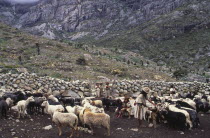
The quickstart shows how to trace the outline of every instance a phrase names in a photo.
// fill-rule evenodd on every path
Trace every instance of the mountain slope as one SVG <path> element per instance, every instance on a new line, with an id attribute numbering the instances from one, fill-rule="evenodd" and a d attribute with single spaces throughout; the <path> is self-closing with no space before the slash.
<path id="1" fill-rule="evenodd" d="M 20 31 L 19 30 L 0 23 L 0 72 L 4 73 L 10 71 L 14 72 L 16 68 L 26 68 L 29 72 L 33 72 L 37 73 L 41 75 L 47 75 L 55 77 L 70 79 L 86 79 L 95 80 L 99 79 L 98 76 L 104 76 L 109 78 L 113 78 L 117 77 L 122 78 L 140 79 L 167 80 L 174 80 L 171 77 L 164 73 L 158 72 L 150 69 L 146 67 L 134 65 L 132 63 L 128 63 L 118 61 L 113 57 L 117 55 L 110 51 L 105 49 L 95 48 L 89 48 L 84 45 L 76 43 L 65 43 L 47 39 L 40 37 L 27 34 Z M 101 56 L 105 54 L 106 52 L 106 56 Z"/>
<path id="2" fill-rule="evenodd" d="M 176 69 L 184 69 L 190 72 L 197 74 L 204 75 L 208 72 L 210 72 L 210 38 L 209 40 L 210 32 L 210 1 L 196 1 L 184 6 L 179 8 L 168 14 L 162 15 L 161 17 L 154 19 L 149 22 L 145 23 L 140 26 L 134 27 L 128 30 L 119 32 L 118 31 L 119 35 L 114 37 L 107 36 L 95 42 L 96 45 L 102 45 L 106 47 L 122 47 L 125 49 L 134 50 L 132 49 L 138 50 L 138 54 L 139 53 L 153 61 L 158 63 L 158 65 L 166 65 Z"/>

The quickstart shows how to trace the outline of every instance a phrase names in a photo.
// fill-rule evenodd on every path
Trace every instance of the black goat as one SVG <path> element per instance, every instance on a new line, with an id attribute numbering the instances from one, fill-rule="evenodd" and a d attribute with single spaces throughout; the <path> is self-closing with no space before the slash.
<path id="1" fill-rule="evenodd" d="M 180 107 L 176 107 L 178 108 L 186 111 L 189 113 L 191 121 L 192 121 L 193 125 L 194 128 L 198 128 L 199 124 L 200 126 L 200 121 L 198 115 L 196 111 L 189 108 Z"/>
<path id="2" fill-rule="evenodd" d="M 165 120 L 166 120 L 169 125 L 175 128 L 178 128 L 182 130 L 185 130 L 186 126 L 185 127 L 186 119 L 186 118 L 184 114 L 179 112 L 175 112 L 168 110 L 163 111 L 159 112 L 161 113 L 161 116 L 162 114 Z"/>
<path id="3" fill-rule="evenodd" d="M 193 107 L 186 102 L 181 101 L 177 101 L 176 104 L 181 106 L 182 107 L 190 108 L 191 109 L 195 110 Z"/>
<path id="4" fill-rule="evenodd" d="M 47 99 L 44 97 L 34 97 L 35 102 L 34 100 L 34 102 L 30 102 L 27 107 L 28 113 L 31 114 L 35 113 L 39 114 L 41 110 L 42 115 L 43 113 L 44 115 L 44 107 L 41 106 L 41 105 L 43 102 L 44 101 Z"/>
<path id="5" fill-rule="evenodd" d="M 23 93 L 20 91 L 13 93 L 6 93 L 2 96 L 6 99 L 6 98 L 10 98 L 14 101 L 13 102 L 15 106 L 19 101 L 24 100 L 28 99 L 27 98 L 27 96 Z"/>

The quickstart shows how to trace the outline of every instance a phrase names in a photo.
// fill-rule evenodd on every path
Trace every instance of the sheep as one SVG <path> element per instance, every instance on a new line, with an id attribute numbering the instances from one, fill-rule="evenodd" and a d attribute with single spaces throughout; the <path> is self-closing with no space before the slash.
<path id="1" fill-rule="evenodd" d="M 82 101 L 81 105 L 83 106 L 87 103 L 91 103 L 93 101 L 91 100 L 86 98 L 83 100 Z"/>
<path id="2" fill-rule="evenodd" d="M 49 105 L 48 101 L 44 101 L 41 106 L 45 107 L 46 108 L 46 112 L 52 116 L 50 117 L 53 117 L 53 113 L 57 110 L 55 109 L 60 109 L 60 111 L 64 111 L 64 107 L 61 105 Z"/>
<path id="3" fill-rule="evenodd" d="M 81 106 L 75 105 L 77 106 L 74 106 L 74 112 L 78 117 L 80 113 L 83 109 L 83 107 Z"/>
<path id="4" fill-rule="evenodd" d="M 10 98 L 7 98 L 6 101 L 7 104 L 9 109 L 11 109 L 12 106 L 14 101 Z"/>
<path id="5" fill-rule="evenodd" d="M 92 125 L 97 126 L 102 126 L 106 128 L 107 130 L 107 135 L 110 136 L 110 116 L 108 114 L 102 113 L 94 113 L 90 111 L 92 110 L 88 109 L 86 109 L 82 112 L 84 112 L 84 124 L 88 125 L 92 131 L 92 136 L 93 134 L 93 132 Z"/>
<path id="6" fill-rule="evenodd" d="M 99 108 L 94 106 L 88 106 L 90 107 L 85 107 L 81 110 L 79 114 L 79 118 L 82 124 L 84 124 L 84 111 L 85 109 L 89 109 L 94 113 L 105 113 L 103 108 Z"/>
<path id="7" fill-rule="evenodd" d="M 28 105 L 30 102 L 34 102 L 34 98 L 33 97 L 30 97 L 26 100 L 22 100 L 17 103 L 18 113 L 18 118 L 20 118 L 20 113 L 21 115 L 22 113 L 23 119 L 26 113 L 26 109 Z"/>
<path id="8" fill-rule="evenodd" d="M 49 99 L 55 102 L 59 102 L 59 101 L 55 96 L 51 95 L 47 97 L 49 98 L 47 99 Z"/>
<path id="9" fill-rule="evenodd" d="M 95 100 L 91 102 L 91 104 L 97 107 L 103 107 L 102 101 L 100 100 Z"/>
<path id="10" fill-rule="evenodd" d="M 68 113 L 74 113 L 75 109 L 73 108 L 75 107 L 67 106 L 65 107 Z"/>
<path id="11" fill-rule="evenodd" d="M 62 110 L 60 109 L 56 109 L 53 115 L 52 121 L 57 125 L 59 133 L 59 136 L 63 135 L 62 134 L 62 126 L 69 126 L 72 130 L 72 132 L 70 136 L 71 138 L 73 135 L 75 130 L 77 133 L 78 127 L 77 128 L 78 124 L 78 117 L 73 113 L 61 113 Z"/>
<path id="12" fill-rule="evenodd" d="M 186 119 L 186 123 L 188 123 L 190 127 L 190 129 L 191 129 L 193 125 L 192 124 L 191 119 L 190 121 L 190 116 L 188 112 L 184 110 L 179 109 L 176 107 L 174 106 L 176 105 L 169 105 L 167 106 L 170 111 L 183 113 L 185 115 Z"/>

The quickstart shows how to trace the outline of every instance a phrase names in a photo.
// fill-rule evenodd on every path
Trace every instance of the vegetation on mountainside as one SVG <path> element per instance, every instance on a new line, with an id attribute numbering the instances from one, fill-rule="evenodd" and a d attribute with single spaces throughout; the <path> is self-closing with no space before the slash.
<path id="1" fill-rule="evenodd" d="M 116 55 L 112 51 L 105 49 L 92 47 L 88 47 L 83 44 L 79 43 L 67 42 L 60 42 L 39 37 L 27 34 L 20 31 L 16 29 L 0 23 L 0 72 L 5 73 L 9 71 L 13 73 L 16 68 L 27 68 L 29 72 L 34 72 L 40 75 L 48 75 L 54 77 L 70 79 L 83 79 L 98 80 L 97 76 L 105 76 L 109 78 L 115 78 L 117 75 L 119 78 L 140 79 L 150 79 L 157 80 L 156 76 L 160 76 L 158 79 L 165 80 L 172 80 L 171 77 L 163 73 L 158 72 L 145 67 L 140 67 L 133 63 L 129 63 L 124 59 L 126 62 L 122 62 L 121 58 Z M 119 70 L 120 74 L 113 73 L 115 70 Z M 40 51 L 38 53 L 38 46 Z M 119 58 L 118 60 L 115 56 Z"/>
<path id="2" fill-rule="evenodd" d="M 155 62 L 159 66 L 166 66 L 172 69 L 172 73 L 176 73 L 175 74 L 181 70 L 185 70 L 185 73 L 180 77 L 183 77 L 189 73 L 193 73 L 201 75 L 205 75 L 205 72 L 210 72 L 209 64 L 210 58 L 210 38 L 209 40 L 210 32 L 210 20 L 209 22 L 210 14 L 210 9 L 209 5 L 204 2 L 193 1 L 189 4 L 176 9 L 172 12 L 158 17 L 150 21 L 140 25 L 132 28 L 127 29 L 115 32 L 111 32 L 97 40 L 91 42 L 98 46 L 120 48 L 133 51 Z M 84 40 L 91 43 L 86 37 Z"/>

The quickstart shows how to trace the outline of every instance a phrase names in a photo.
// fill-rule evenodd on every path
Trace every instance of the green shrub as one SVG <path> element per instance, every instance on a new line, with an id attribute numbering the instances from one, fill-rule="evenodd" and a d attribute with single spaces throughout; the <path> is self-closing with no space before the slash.
<path id="1" fill-rule="evenodd" d="M 173 74 L 174 77 L 178 79 L 179 78 L 186 76 L 188 73 L 189 72 L 185 69 L 178 69 L 180 70 L 176 70 Z"/>
<path id="2" fill-rule="evenodd" d="M 88 64 L 85 58 L 84 57 L 80 57 L 76 60 L 76 64 L 81 65 L 87 65 Z"/>

